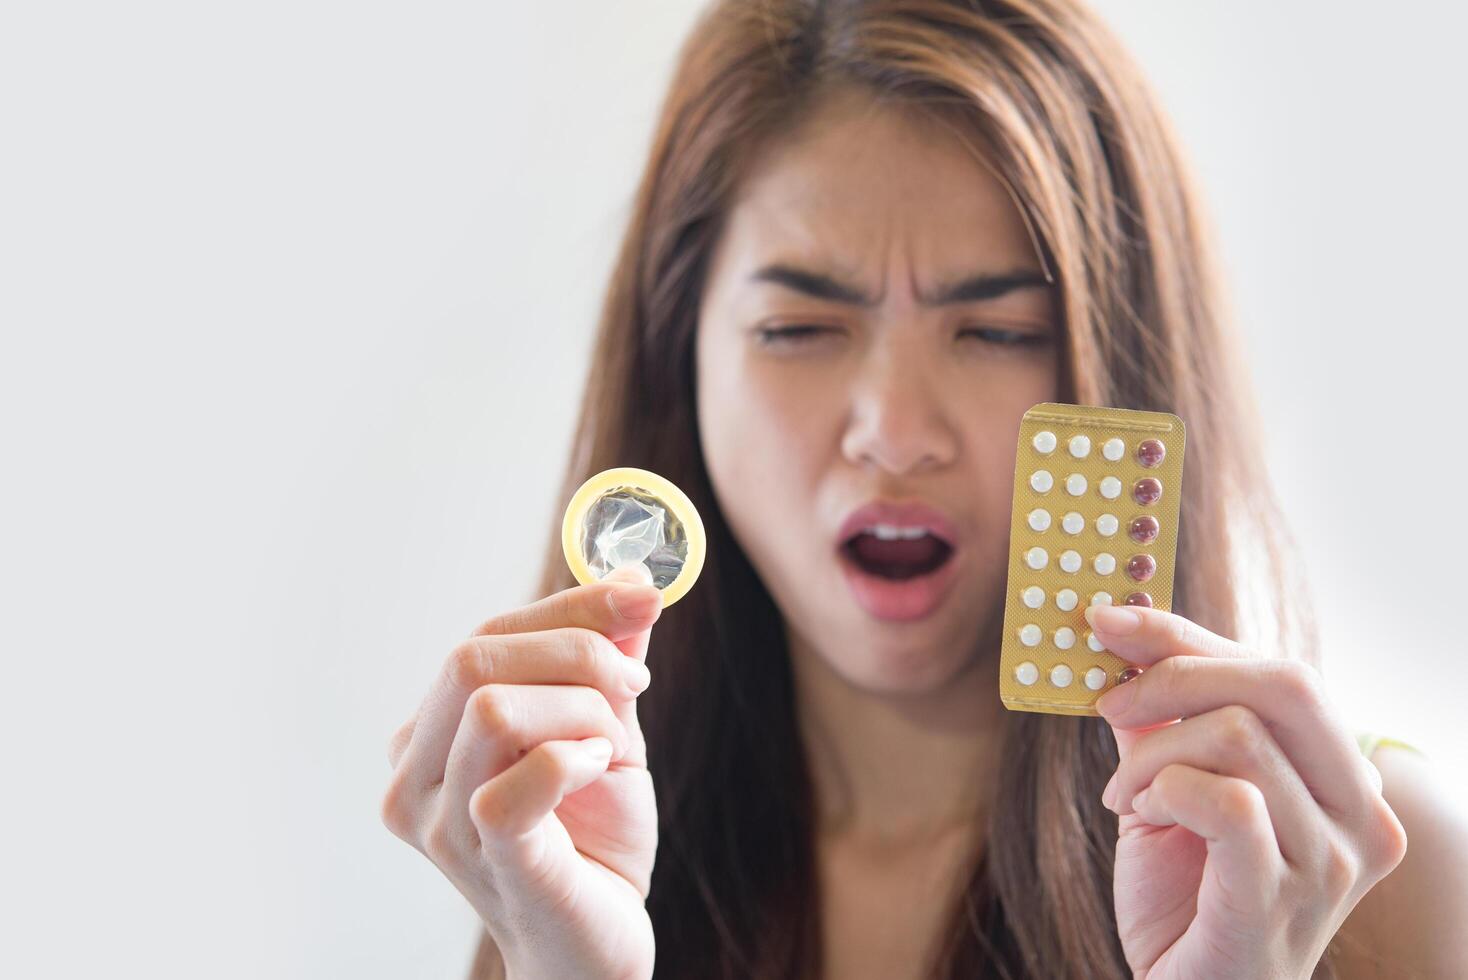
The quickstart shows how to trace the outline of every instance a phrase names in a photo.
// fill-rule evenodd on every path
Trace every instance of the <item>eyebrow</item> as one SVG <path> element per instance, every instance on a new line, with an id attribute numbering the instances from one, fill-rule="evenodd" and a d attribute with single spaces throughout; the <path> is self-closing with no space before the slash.
<path id="1" fill-rule="evenodd" d="M 859 288 L 827 274 L 797 267 L 789 263 L 777 262 L 762 267 L 751 276 L 751 281 L 772 283 L 816 298 L 868 307 L 877 305 L 878 299 L 869 296 Z M 920 296 L 920 302 L 927 306 L 938 306 L 994 299 L 1019 289 L 1049 287 L 1052 283 L 1040 272 L 1012 272 L 1014 273 L 974 275 L 943 285 L 930 295 Z"/>

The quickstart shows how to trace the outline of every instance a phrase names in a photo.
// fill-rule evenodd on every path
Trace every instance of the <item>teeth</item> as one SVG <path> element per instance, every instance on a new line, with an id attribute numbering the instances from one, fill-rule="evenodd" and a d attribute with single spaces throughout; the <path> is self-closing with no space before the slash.
<path id="1" fill-rule="evenodd" d="M 925 527 L 903 527 L 885 524 L 877 524 L 863 530 L 882 540 L 911 539 L 919 538 L 929 533 Z"/>

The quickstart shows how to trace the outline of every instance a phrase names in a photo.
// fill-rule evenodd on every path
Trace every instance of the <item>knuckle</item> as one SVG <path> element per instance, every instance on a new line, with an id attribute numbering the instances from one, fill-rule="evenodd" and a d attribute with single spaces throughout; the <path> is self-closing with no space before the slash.
<path id="1" fill-rule="evenodd" d="M 1340 897 L 1350 894 L 1361 876 L 1361 868 L 1357 857 L 1347 848 L 1333 843 L 1327 845 L 1322 856 L 1320 870 L 1321 878 L 1329 894 Z"/>
<path id="2" fill-rule="evenodd" d="M 460 689 L 474 689 L 482 684 L 486 672 L 483 652 L 479 644 L 471 640 L 458 644 L 450 654 L 446 668 L 448 679 L 453 686 Z"/>
<path id="3" fill-rule="evenodd" d="M 1385 799 L 1379 796 L 1375 799 L 1377 803 L 1377 814 L 1374 828 L 1372 854 L 1377 859 L 1372 862 L 1372 867 L 1378 878 L 1384 877 L 1397 867 L 1405 857 L 1408 846 L 1408 838 L 1405 829 L 1395 813 Z"/>
<path id="4" fill-rule="evenodd" d="M 1218 637 L 1187 618 L 1180 618 L 1178 629 L 1179 633 L 1178 640 L 1186 649 L 1198 651 L 1204 657 L 1212 657 L 1221 656 L 1225 653 L 1219 647 Z"/>
<path id="5" fill-rule="evenodd" d="M 412 841 L 415 830 L 415 824 L 413 810 L 410 804 L 404 780 L 395 777 L 390 782 L 379 804 L 379 813 L 383 824 L 395 836 L 405 841 Z"/>
<path id="6" fill-rule="evenodd" d="M 1150 783 L 1151 793 L 1154 797 L 1165 798 L 1170 797 L 1176 789 L 1177 782 L 1183 774 L 1183 767 L 1179 764 L 1174 763 L 1162 766 L 1154 775 Z"/>
<path id="7" fill-rule="evenodd" d="M 551 624 L 569 624 L 576 621 L 573 597 L 581 587 L 574 587 L 550 594 L 538 604 L 539 615 L 534 617 L 542 629 Z"/>
<path id="8" fill-rule="evenodd" d="M 537 766 L 548 779 L 558 784 L 564 783 L 573 773 L 572 747 L 566 745 L 543 743 L 533 751 L 537 756 Z"/>
<path id="9" fill-rule="evenodd" d="M 440 817 L 433 820 L 425 829 L 423 837 L 423 851 L 428 857 L 441 866 L 451 863 L 460 852 L 458 835 L 449 821 Z"/>
<path id="10" fill-rule="evenodd" d="M 1318 705 L 1324 702 L 1324 692 L 1323 679 L 1318 670 L 1306 662 L 1297 660 L 1280 660 L 1275 663 L 1274 669 L 1275 673 L 1274 682 L 1293 702 L 1304 704 Z"/>
<path id="11" fill-rule="evenodd" d="M 484 635 L 495 635 L 512 631 L 509 620 L 513 613 L 499 613 L 484 621 L 474 630 L 475 636 Z"/>
<path id="12" fill-rule="evenodd" d="M 505 824 L 507 815 L 507 802 L 497 789 L 494 779 L 482 785 L 471 794 L 469 805 L 471 818 L 482 836 L 495 836 Z"/>
<path id="13" fill-rule="evenodd" d="M 470 697 L 465 710 L 476 733 L 482 737 L 492 739 L 504 738 L 513 732 L 515 723 L 513 700 L 509 686 L 497 684 L 487 684 L 476 689 Z"/>
<path id="14" fill-rule="evenodd" d="M 593 630 L 577 627 L 568 628 L 567 642 L 570 648 L 573 667 L 580 677 L 587 678 L 597 676 L 605 671 L 607 660 L 604 638 Z"/>
<path id="15" fill-rule="evenodd" d="M 483 624 L 477 632 L 486 635 L 500 635 L 525 633 L 542 631 L 571 621 L 571 596 L 581 587 L 573 586 L 494 616 Z"/>
<path id="16" fill-rule="evenodd" d="M 1196 628 L 1192 621 L 1182 615 L 1172 615 L 1164 618 L 1166 636 L 1173 644 L 1181 646 L 1191 646 L 1196 634 Z"/>
<path id="17" fill-rule="evenodd" d="M 1173 615 L 1167 619 L 1170 637 L 1173 643 L 1199 657 L 1207 659 L 1229 659 L 1238 657 L 1239 648 L 1234 642 L 1209 630 L 1201 625 L 1186 617 Z"/>
<path id="18" fill-rule="evenodd" d="M 391 767 L 396 768 L 411 741 L 418 722 L 418 717 L 416 713 L 412 718 L 402 724 L 389 738 L 386 744 L 388 761 Z"/>
<path id="19" fill-rule="evenodd" d="M 1232 822 L 1247 824 L 1265 818 L 1266 805 L 1261 791 L 1254 784 L 1242 779 L 1231 778 L 1226 780 L 1218 792 L 1216 805 L 1223 817 Z"/>
<path id="20" fill-rule="evenodd" d="M 1226 750 L 1236 756 L 1247 756 L 1255 753 L 1263 735 L 1263 723 L 1256 713 L 1245 705 L 1231 704 L 1217 710 L 1220 735 Z"/>
<path id="21" fill-rule="evenodd" d="M 1196 670 L 1196 658 L 1182 655 L 1167 658 L 1149 668 L 1145 673 L 1153 677 L 1151 684 L 1156 690 L 1160 701 L 1173 702 L 1183 694 Z"/>

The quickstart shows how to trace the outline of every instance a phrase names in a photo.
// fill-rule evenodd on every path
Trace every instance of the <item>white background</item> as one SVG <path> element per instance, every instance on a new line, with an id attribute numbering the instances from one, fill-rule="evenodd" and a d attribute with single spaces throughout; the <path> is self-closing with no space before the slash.
<path id="1" fill-rule="evenodd" d="M 0 20 L 0 646 L 5 805 L 0 810 L 0 972 L 13 976 L 460 977 L 470 956 L 474 918 L 439 872 L 379 824 L 387 736 L 412 711 L 446 651 L 479 619 L 529 599 L 603 287 L 676 47 L 698 7 L 686 2 L 535 4 L 85 3 L 12 4 Z M 1416 741 L 1460 787 L 1468 773 L 1459 738 L 1468 664 L 1460 625 L 1465 556 L 1462 272 L 1464 207 L 1462 8 L 1419 0 L 1394 5 L 1114 0 L 1101 5 L 1161 91 L 1195 160 L 1215 217 L 1269 431 L 1271 469 L 1311 565 L 1335 693 L 1354 723 Z"/>

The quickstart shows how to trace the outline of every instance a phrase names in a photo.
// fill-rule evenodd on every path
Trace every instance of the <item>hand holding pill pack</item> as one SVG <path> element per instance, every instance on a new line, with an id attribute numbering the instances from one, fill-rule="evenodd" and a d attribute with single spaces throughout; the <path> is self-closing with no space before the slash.
<path id="1" fill-rule="evenodd" d="M 1000 696 L 1008 709 L 1096 717 L 1095 700 L 1134 668 L 1104 648 L 1083 617 L 1086 605 L 1121 603 L 1171 610 L 1185 435 L 1182 420 L 1170 413 L 1043 402 L 1026 412 L 1021 422 L 1016 464 L 1003 638 L 1000 655 Z"/>

